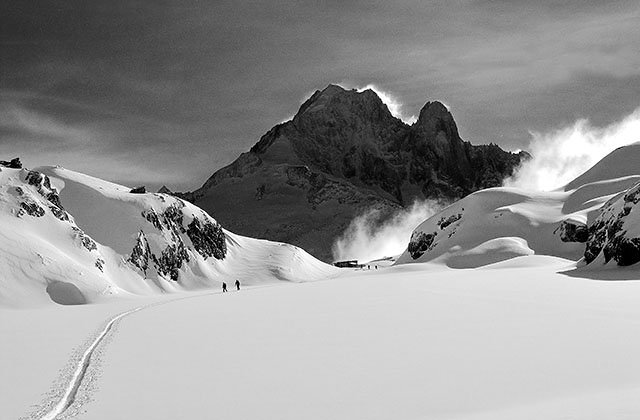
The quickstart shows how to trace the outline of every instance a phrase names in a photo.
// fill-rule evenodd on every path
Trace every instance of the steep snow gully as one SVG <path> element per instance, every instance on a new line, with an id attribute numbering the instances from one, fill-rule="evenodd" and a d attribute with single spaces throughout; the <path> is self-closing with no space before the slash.
<path id="1" fill-rule="evenodd" d="M 101 345 L 112 335 L 118 323 L 127 317 L 143 310 L 184 300 L 218 294 L 222 293 L 217 291 L 181 297 L 140 306 L 118 314 L 106 320 L 102 328 L 93 340 L 89 341 L 80 351 L 80 356 L 73 354 L 69 363 L 70 368 L 66 369 L 58 383 L 54 384 L 54 389 L 47 394 L 47 399 L 31 413 L 21 418 L 20 420 L 53 420 L 73 417 L 79 413 L 79 408 L 87 401 L 81 401 L 74 407 L 79 391 L 88 372 L 92 366 L 92 358 Z M 270 286 L 257 286 L 261 288 Z M 62 388 L 65 392 L 59 392 Z"/>

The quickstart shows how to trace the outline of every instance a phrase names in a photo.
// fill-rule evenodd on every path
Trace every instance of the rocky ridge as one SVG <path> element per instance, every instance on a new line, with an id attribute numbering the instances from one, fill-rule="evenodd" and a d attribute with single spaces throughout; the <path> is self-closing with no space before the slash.
<path id="1" fill-rule="evenodd" d="M 499 186 L 528 155 L 506 152 L 495 144 L 476 146 L 461 140 L 453 116 L 441 102 L 429 102 L 423 107 L 415 124 L 408 125 L 393 116 L 387 107 L 372 90 L 346 90 L 333 84 L 321 91 L 317 91 L 303 104 L 292 120 L 278 125 L 267 132 L 250 150 L 228 166 L 217 171 L 198 189 L 190 193 L 175 194 L 191 201 L 215 216 L 231 230 L 245 235 L 288 242 L 302 247 L 321 259 L 331 260 L 330 249 L 335 238 L 343 232 L 354 217 L 371 208 L 378 209 L 382 217 L 418 199 L 432 199 L 449 202 L 482 188 Z"/>
<path id="2" fill-rule="evenodd" d="M 607 264 L 613 261 L 620 266 L 627 266 L 640 262 L 640 210 L 636 207 L 640 201 L 640 184 L 637 184 L 623 193 L 618 195 L 610 200 L 600 209 L 600 213 L 593 223 L 588 227 L 588 238 L 584 255 L 585 263 L 590 264 L 597 260 L 603 264 Z"/>
<path id="3" fill-rule="evenodd" d="M 145 295 L 211 288 L 219 289 L 221 282 L 239 278 L 246 285 L 287 281 L 299 282 L 320 280 L 335 275 L 335 268 L 320 262 L 301 249 L 291 245 L 247 238 L 224 230 L 218 222 L 201 209 L 177 197 L 160 193 L 130 193 L 131 187 L 120 185 L 59 167 L 46 166 L 31 170 L 0 165 L 0 265 L 3 273 L 0 277 L 0 307 L 24 307 L 54 304 L 75 305 L 97 302 L 119 296 Z"/>
<path id="4" fill-rule="evenodd" d="M 227 251 L 225 235 L 220 224 L 201 211 L 199 215 L 191 216 L 188 224 L 183 210 L 186 205 L 184 201 L 178 198 L 161 194 L 154 194 L 163 210 L 159 212 L 153 207 L 142 210 L 139 217 L 147 222 L 147 226 L 139 231 L 136 240 L 132 242 L 132 251 L 126 258 L 133 268 L 139 269 L 146 277 L 148 273 L 165 277 L 178 282 L 180 270 L 197 253 L 205 260 L 211 257 L 220 260 L 224 259 Z M 70 235 L 76 243 L 95 255 L 95 267 L 102 272 L 105 258 L 96 241 L 81 228 L 63 206 L 58 190 L 53 186 L 49 176 L 35 170 L 19 169 L 17 173 L 18 178 L 23 181 L 23 185 L 9 188 L 15 198 L 15 207 L 12 212 L 19 218 L 27 217 L 42 218 L 49 212 L 59 221 L 69 225 Z M 155 238 L 151 245 L 147 239 L 151 232 Z"/>

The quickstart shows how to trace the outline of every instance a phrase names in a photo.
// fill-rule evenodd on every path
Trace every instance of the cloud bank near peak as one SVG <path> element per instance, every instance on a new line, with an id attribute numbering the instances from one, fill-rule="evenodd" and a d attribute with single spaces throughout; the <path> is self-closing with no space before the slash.
<path id="1" fill-rule="evenodd" d="M 537 190 L 552 190 L 563 186 L 587 170 L 615 149 L 635 142 L 640 141 L 640 107 L 623 119 L 601 127 L 594 126 L 588 119 L 579 119 L 572 124 L 561 128 L 542 133 L 536 132 L 531 133 L 531 141 L 527 150 L 532 154 L 533 158 L 523 164 L 521 168 L 510 178 L 505 181 L 505 186 L 511 186 Z"/>

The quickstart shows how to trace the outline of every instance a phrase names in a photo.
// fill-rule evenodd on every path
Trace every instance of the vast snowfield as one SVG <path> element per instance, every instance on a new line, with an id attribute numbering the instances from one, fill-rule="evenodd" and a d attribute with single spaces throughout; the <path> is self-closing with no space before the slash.
<path id="1" fill-rule="evenodd" d="M 456 270 L 421 263 L 367 271 L 347 271 L 339 278 L 311 283 L 257 286 L 227 293 L 200 292 L 93 305 L 0 311 L 0 333 L 3 339 L 0 369 L 3 373 L 0 403 L 3 418 L 36 418 L 37 405 L 47 408 L 47 395 L 60 396 L 73 368 L 72 348 L 76 359 L 112 315 L 155 302 L 161 302 L 125 316 L 97 349 L 70 412 L 83 419 L 143 418 L 166 419 L 184 418 L 375 419 L 541 419 L 636 419 L 640 414 L 640 365 L 635 360 L 640 350 L 640 281 L 594 281 L 557 272 L 572 269 L 573 262 L 553 257 L 526 256 L 478 269 Z"/>
<path id="2" fill-rule="evenodd" d="M 0 419 L 174 419 L 178 418 L 273 419 L 640 419 L 640 365 L 635 360 L 640 352 L 640 272 L 637 265 L 615 264 L 637 256 L 638 196 L 640 143 L 616 151 L 562 189 L 550 192 L 534 192 L 511 188 L 495 188 L 474 193 L 420 224 L 396 264 L 371 270 L 331 268 L 294 246 L 241 237 L 223 230 L 226 258 L 213 258 L 191 229 L 195 220 L 215 227 L 215 221 L 196 207 L 163 194 L 130 194 L 129 189 L 59 168 L 43 168 L 52 185 L 21 170 L 0 170 L 0 373 Z M 173 259 L 182 265 L 172 273 L 161 264 L 145 269 L 135 249 L 159 254 L 180 245 L 187 250 Z M 70 219 L 52 207 L 51 186 L 57 191 Z M 595 251 L 590 264 L 583 257 L 587 233 Z M 162 217 L 155 223 L 143 216 L 152 210 Z M 220 293 L 221 281 L 229 283 L 230 293 Z M 243 283 L 239 292 L 231 285 L 236 278 Z"/>

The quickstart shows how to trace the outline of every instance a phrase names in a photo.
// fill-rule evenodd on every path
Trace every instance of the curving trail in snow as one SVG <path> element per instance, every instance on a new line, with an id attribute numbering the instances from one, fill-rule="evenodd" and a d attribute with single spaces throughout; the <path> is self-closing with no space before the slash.
<path id="1" fill-rule="evenodd" d="M 83 352 L 78 361 L 74 363 L 75 367 L 63 393 L 59 400 L 44 412 L 33 414 L 27 418 L 36 418 L 40 420 L 54 420 L 68 415 L 67 411 L 73 404 L 76 400 L 79 390 L 91 365 L 92 357 L 101 344 L 110 336 L 118 322 L 126 317 L 142 310 L 183 300 L 207 296 L 222 293 L 218 291 L 180 297 L 140 306 L 113 316 L 106 321 L 105 325 L 95 338 L 89 344 Z M 253 289 L 278 286 L 278 284 L 255 286 L 242 290 L 244 291 Z"/>
<path id="2" fill-rule="evenodd" d="M 91 362 L 91 357 L 98 346 L 111 331 L 115 323 L 125 317 L 141 310 L 149 306 L 141 306 L 125 312 L 124 312 L 113 317 L 108 321 L 103 329 L 85 351 L 80 359 L 63 395 L 59 401 L 45 415 L 41 417 L 41 420 L 53 420 L 67 410 L 75 400 L 76 395 L 89 366 Z"/>
<path id="3" fill-rule="evenodd" d="M 88 370 L 91 365 L 92 357 L 99 346 L 105 339 L 109 337 L 117 323 L 126 317 L 142 310 L 161 305 L 185 299 L 220 293 L 218 291 L 192 296 L 181 297 L 165 301 L 157 302 L 140 306 L 116 315 L 107 320 L 105 325 L 93 341 L 91 341 L 78 360 L 75 364 L 75 368 L 67 384 L 64 392 L 57 402 L 43 414 L 38 413 L 27 418 L 37 417 L 40 420 L 54 420 L 61 417 L 71 407 L 74 402 Z"/>

